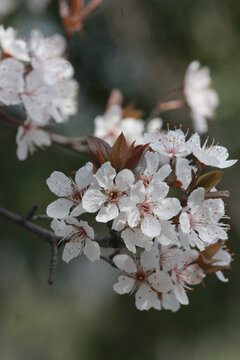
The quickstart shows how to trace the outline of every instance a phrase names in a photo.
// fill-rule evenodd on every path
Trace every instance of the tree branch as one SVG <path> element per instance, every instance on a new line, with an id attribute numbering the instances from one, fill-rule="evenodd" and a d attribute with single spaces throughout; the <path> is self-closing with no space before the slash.
<path id="1" fill-rule="evenodd" d="M 68 137 L 50 132 L 49 133 L 50 137 L 53 142 L 59 145 L 64 146 L 81 153 L 88 153 L 88 148 L 87 144 L 86 139 L 85 137 Z"/>

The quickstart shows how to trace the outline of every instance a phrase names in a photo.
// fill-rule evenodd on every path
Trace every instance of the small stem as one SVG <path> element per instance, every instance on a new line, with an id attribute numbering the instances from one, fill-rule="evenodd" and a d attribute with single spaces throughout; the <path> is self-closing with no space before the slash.
<path id="1" fill-rule="evenodd" d="M 183 108 L 186 104 L 187 103 L 183 100 L 171 100 L 173 101 L 163 102 L 159 102 L 158 105 L 157 105 L 160 112 L 160 113 L 181 108 Z"/>
<path id="2" fill-rule="evenodd" d="M 22 122 L 10 115 L 5 112 L 0 108 L 0 119 L 3 120 L 7 121 L 15 125 L 16 126 L 24 126 L 24 124 Z"/>
<path id="3" fill-rule="evenodd" d="M 102 255 L 101 254 L 100 259 L 101 259 L 105 261 L 106 262 L 111 265 L 111 266 L 116 268 L 116 266 L 113 261 L 106 257 Z"/>
<path id="4" fill-rule="evenodd" d="M 53 142 L 59 145 L 68 147 L 69 148 L 78 152 L 85 153 L 89 152 L 88 151 L 88 148 L 85 137 L 68 137 L 50 132 L 49 133 L 50 137 Z"/>
<path id="5" fill-rule="evenodd" d="M 51 258 L 49 272 L 48 282 L 51 286 L 53 283 L 55 278 L 57 266 L 58 260 L 58 247 L 55 241 L 53 241 L 52 244 Z"/>

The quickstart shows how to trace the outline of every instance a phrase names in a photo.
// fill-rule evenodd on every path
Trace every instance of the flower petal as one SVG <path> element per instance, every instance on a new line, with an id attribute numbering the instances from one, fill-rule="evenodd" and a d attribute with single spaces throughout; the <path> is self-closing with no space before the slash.
<path id="1" fill-rule="evenodd" d="M 114 256 L 113 261 L 116 266 L 123 271 L 127 273 L 135 273 L 137 270 L 136 264 L 134 262 L 132 258 L 127 255 L 123 254 L 119 255 Z"/>
<path id="2" fill-rule="evenodd" d="M 144 219 L 141 224 L 141 229 L 144 235 L 148 236 L 152 238 L 156 236 L 159 236 L 161 231 L 161 225 L 159 221 L 151 215 L 145 215 Z"/>
<path id="3" fill-rule="evenodd" d="M 119 211 L 117 205 L 113 204 L 108 204 L 110 205 L 101 208 L 97 216 L 96 217 L 96 221 L 105 223 L 114 219 L 115 218 L 119 215 Z"/>
<path id="4" fill-rule="evenodd" d="M 105 190 L 109 190 L 111 189 L 113 185 L 113 181 L 116 175 L 116 170 L 112 167 L 110 162 L 105 162 L 97 172 L 95 176 L 98 183 L 100 187 L 104 188 Z"/>
<path id="5" fill-rule="evenodd" d="M 99 244 L 95 241 L 91 241 L 91 240 L 87 238 L 85 241 L 85 244 L 83 252 L 87 256 L 89 260 L 93 261 L 101 259 L 100 258 L 100 249 Z"/>
<path id="6" fill-rule="evenodd" d="M 152 290 L 151 288 L 144 284 L 142 284 L 138 290 L 135 295 L 135 300 L 136 306 L 138 310 L 148 310 L 152 307 L 158 310 L 162 309 L 161 308 L 160 301 L 158 298 L 157 293 Z"/>
<path id="7" fill-rule="evenodd" d="M 151 274 L 148 278 L 148 280 L 152 287 L 161 293 L 167 293 L 172 287 L 172 282 L 170 277 L 168 273 L 161 271 L 159 271 L 156 273 Z"/>
<path id="8" fill-rule="evenodd" d="M 62 260 L 68 263 L 71 260 L 75 257 L 76 257 L 80 255 L 82 251 L 83 243 L 82 241 L 71 241 L 65 245 L 64 250 L 62 256 Z"/>
<path id="9" fill-rule="evenodd" d="M 99 210 L 99 208 L 103 205 L 106 200 L 106 196 L 98 189 L 89 189 L 91 190 L 87 190 L 82 199 L 82 204 L 84 209 L 88 212 L 93 213 Z"/>
<path id="10" fill-rule="evenodd" d="M 63 173 L 58 171 L 54 171 L 51 175 L 50 178 L 47 179 L 47 184 L 52 192 L 58 196 L 69 196 L 72 192 L 71 180 L 64 174 Z"/>
<path id="11" fill-rule="evenodd" d="M 55 218 L 62 219 L 69 214 L 70 208 L 71 208 L 73 204 L 71 200 L 61 198 L 57 200 L 48 205 L 46 212 L 49 217 Z"/>
<path id="12" fill-rule="evenodd" d="M 119 276 L 118 278 L 118 282 L 113 285 L 113 290 L 119 294 L 125 294 L 130 292 L 134 286 L 135 282 L 135 280 L 126 276 Z"/>

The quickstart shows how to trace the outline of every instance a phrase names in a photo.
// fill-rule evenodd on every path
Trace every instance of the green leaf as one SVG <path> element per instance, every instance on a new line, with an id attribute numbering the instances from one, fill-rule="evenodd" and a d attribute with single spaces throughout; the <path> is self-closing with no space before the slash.
<path id="1" fill-rule="evenodd" d="M 223 172 L 221 171 L 213 171 L 211 172 L 210 172 L 200 176 L 196 184 L 195 188 L 200 187 L 206 188 L 204 189 L 207 191 L 209 191 L 216 186 L 221 181 L 223 174 Z"/>

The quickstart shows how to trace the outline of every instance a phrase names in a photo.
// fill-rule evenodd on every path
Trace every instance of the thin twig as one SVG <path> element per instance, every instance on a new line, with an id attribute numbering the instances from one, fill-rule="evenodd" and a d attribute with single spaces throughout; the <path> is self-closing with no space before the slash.
<path id="1" fill-rule="evenodd" d="M 55 278 L 57 266 L 58 260 L 58 247 L 56 242 L 53 242 L 51 246 L 52 248 L 51 254 L 51 258 L 49 272 L 48 282 L 51 286 L 53 283 Z"/>
<path id="2" fill-rule="evenodd" d="M 68 137 L 50 132 L 49 133 L 50 137 L 53 142 L 59 145 L 64 146 L 81 153 L 88 153 L 88 148 L 85 137 Z"/>
<path id="3" fill-rule="evenodd" d="M 53 232 L 46 229 L 37 225 L 30 221 L 18 215 L 17 215 L 10 211 L 0 206 L 0 217 L 1 217 L 19 226 L 32 233 L 33 233 L 39 237 L 43 240 L 51 244 L 51 243 L 55 241 L 57 242 L 61 240 L 61 238 L 55 235 Z"/>
<path id="4" fill-rule="evenodd" d="M 33 216 L 31 220 L 34 221 L 44 220 L 49 221 L 53 219 L 51 218 L 47 215 L 42 214 L 44 215 L 37 215 Z"/>
<path id="5" fill-rule="evenodd" d="M 116 266 L 113 261 L 109 259 L 109 258 L 102 255 L 99 257 L 104 261 L 111 265 L 111 266 L 116 268 Z"/>
<path id="6" fill-rule="evenodd" d="M 3 120 L 11 123 L 15 125 L 16 126 L 23 126 L 23 123 L 14 117 L 4 111 L 0 108 L 0 120 Z"/>

